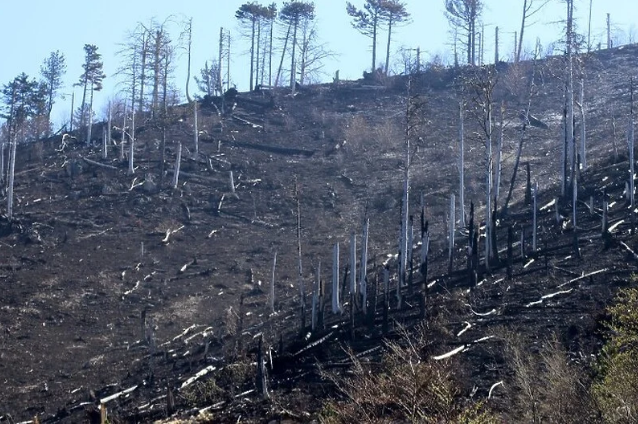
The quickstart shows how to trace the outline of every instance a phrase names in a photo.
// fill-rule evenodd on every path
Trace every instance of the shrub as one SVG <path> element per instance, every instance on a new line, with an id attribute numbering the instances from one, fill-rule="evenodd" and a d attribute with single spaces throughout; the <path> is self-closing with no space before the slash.
<path id="1" fill-rule="evenodd" d="M 414 339 L 414 335 L 405 334 L 400 342 L 385 342 L 386 351 L 380 363 L 376 365 L 363 362 L 351 353 L 350 358 L 353 364 L 350 376 L 344 376 L 334 373 L 323 373 L 337 388 L 342 398 L 329 401 L 321 412 L 320 419 L 321 423 L 382 422 L 404 422 L 435 423 L 446 422 L 484 424 L 497 423 L 495 417 L 480 403 L 463 404 L 460 400 L 460 391 L 455 379 L 457 367 L 448 361 L 433 361 L 422 354 L 425 337 Z"/>
<path id="2" fill-rule="evenodd" d="M 619 292 L 613 305 L 608 308 L 611 321 L 607 324 L 608 330 L 608 339 L 603 349 L 599 362 L 599 378 L 592 388 L 592 392 L 599 405 L 604 421 L 611 423 L 633 423 L 638 422 L 638 289 L 626 289 Z"/>

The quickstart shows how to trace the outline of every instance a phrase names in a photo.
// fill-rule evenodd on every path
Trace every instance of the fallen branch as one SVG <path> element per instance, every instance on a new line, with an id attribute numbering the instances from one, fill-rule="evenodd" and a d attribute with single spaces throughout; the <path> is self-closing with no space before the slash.
<path id="1" fill-rule="evenodd" d="M 232 117 L 237 120 L 245 124 L 252 126 L 252 128 L 263 128 L 263 126 L 258 124 L 253 123 L 245 119 L 239 117 L 235 115 L 232 116 Z"/>
<path id="2" fill-rule="evenodd" d="M 564 286 L 583 279 L 608 271 L 608 268 L 604 268 L 587 274 L 582 275 L 576 278 L 570 280 L 558 286 L 558 288 L 560 288 Z M 630 251 L 634 256 L 634 258 L 638 260 L 638 255 L 634 252 L 627 246 L 621 241 L 620 243 L 630 250 Z"/>
<path id="3" fill-rule="evenodd" d="M 567 294 L 571 293 L 574 289 L 570 289 L 568 290 L 560 291 L 546 295 L 542 296 L 540 300 L 529 303 L 526 307 L 529 307 L 540 304 L 546 299 L 547 299 L 563 294 Z"/>
<path id="4" fill-rule="evenodd" d="M 491 387 L 489 391 L 488 398 L 489 399 L 491 399 L 493 390 L 498 386 L 501 385 L 503 385 L 503 381 L 498 381 L 500 382 L 494 383 Z"/>
<path id="5" fill-rule="evenodd" d="M 193 259 L 193 260 L 183 265 L 180 269 L 178 273 L 183 273 L 191 266 L 195 264 L 196 264 L 196 259 Z"/>
<path id="6" fill-rule="evenodd" d="M 466 327 L 460 331 L 457 335 L 457 337 L 459 337 L 473 326 L 468 322 L 467 321 L 463 323 L 467 324 L 466 325 Z"/>
<path id="7" fill-rule="evenodd" d="M 83 157 L 84 161 L 85 161 L 90 164 L 96 166 L 112 170 L 118 170 L 118 168 L 114 166 L 100 163 L 92 160 L 85 157 Z"/>
<path id="8" fill-rule="evenodd" d="M 169 238 L 172 234 L 176 233 L 185 227 L 183 225 L 174 230 L 171 230 L 170 228 L 166 230 L 166 235 L 164 239 L 162 239 L 162 243 L 167 244 L 168 244 L 169 240 Z"/>
<path id="9" fill-rule="evenodd" d="M 129 394 L 138 388 L 138 385 L 136 385 L 132 387 L 123 391 L 119 392 L 104 398 L 100 400 L 100 404 L 105 404 L 108 402 L 118 398 L 123 395 Z"/>
<path id="10" fill-rule="evenodd" d="M 449 352 L 442 355 L 432 357 L 432 359 L 437 360 L 442 360 L 450 357 L 462 351 L 466 348 L 466 345 L 461 345 L 461 346 Z"/>
<path id="11" fill-rule="evenodd" d="M 634 251 L 625 243 L 621 241 L 620 244 L 632 254 L 634 259 L 637 260 L 638 260 L 638 254 Z"/>
<path id="12" fill-rule="evenodd" d="M 211 365 L 210 365 L 197 373 L 193 376 L 187 379 L 181 386 L 179 390 L 182 390 L 190 385 L 196 381 L 200 378 L 213 371 L 217 368 Z"/>

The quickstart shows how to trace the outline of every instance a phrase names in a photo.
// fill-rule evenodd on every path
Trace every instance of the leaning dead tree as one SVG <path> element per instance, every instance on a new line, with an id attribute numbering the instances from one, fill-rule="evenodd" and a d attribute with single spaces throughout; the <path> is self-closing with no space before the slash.
<path id="1" fill-rule="evenodd" d="M 506 198 L 501 209 L 501 214 L 506 215 L 510 203 L 514 188 L 524 145 L 525 138 L 530 122 L 529 117 L 533 98 L 536 93 L 535 81 L 537 68 L 537 61 L 540 54 L 540 48 L 538 44 L 537 45 L 532 63 L 532 68 L 531 73 L 528 79 L 527 90 L 526 96 L 527 100 L 526 106 L 523 112 L 521 129 L 519 135 L 518 144 L 516 154 L 515 162 Z"/>

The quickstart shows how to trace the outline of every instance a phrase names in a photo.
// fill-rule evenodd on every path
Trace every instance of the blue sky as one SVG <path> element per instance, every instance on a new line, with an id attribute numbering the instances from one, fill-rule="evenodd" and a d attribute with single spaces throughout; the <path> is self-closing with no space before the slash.
<path id="1" fill-rule="evenodd" d="M 247 53 L 248 43 L 239 37 L 238 24 L 233 14 L 245 0 L 96 0 L 89 2 L 82 0 L 32 0 L 25 2 L 10 0 L 0 0 L 0 14 L 3 18 L 0 27 L 0 39 L 4 40 L 0 65 L 0 84 L 6 84 L 22 71 L 32 76 L 38 76 L 40 64 L 50 52 L 58 49 L 66 55 L 68 68 L 62 93 L 70 93 L 81 72 L 84 43 L 96 44 L 103 56 L 105 73 L 104 90 L 97 95 L 95 111 L 100 115 L 106 100 L 119 94 L 118 80 L 114 73 L 120 64 L 117 53 L 127 31 L 133 29 L 138 21 L 147 22 L 154 16 L 161 21 L 170 15 L 193 18 L 193 52 L 192 63 L 195 74 L 205 61 L 217 54 L 219 30 L 221 26 L 230 29 L 233 39 L 232 49 L 231 78 L 241 91 L 247 89 L 249 60 Z M 358 79 L 370 63 L 370 40 L 352 29 L 349 18 L 345 12 L 345 0 L 315 0 L 317 19 L 320 37 L 337 56 L 325 64 L 325 71 L 332 75 L 338 69 L 342 79 Z M 405 0 L 408 10 L 412 15 L 412 23 L 397 30 L 391 50 L 394 54 L 401 46 L 422 49 L 424 60 L 435 53 L 451 60 L 447 22 L 443 12 L 444 0 Z M 501 56 L 510 56 L 513 49 L 514 33 L 520 25 L 522 0 L 485 0 L 484 22 L 486 37 L 485 55 L 487 60 L 493 59 L 494 27 L 499 25 L 501 37 L 500 48 Z M 638 21 L 638 0 L 593 0 L 592 23 L 592 39 L 604 43 L 606 13 L 610 13 L 614 35 L 621 41 L 628 42 L 631 33 L 638 40 L 638 30 L 631 24 Z M 526 31 L 526 44 L 530 50 L 538 36 L 544 46 L 559 39 L 562 26 L 559 21 L 564 15 L 565 8 L 560 0 L 552 0 L 542 13 L 535 16 L 535 25 Z M 575 0 L 578 23 L 581 32 L 586 32 L 589 0 Z M 53 121 L 59 123 L 66 119 L 70 103 L 59 100 L 52 114 Z M 186 58 L 182 57 L 176 72 L 176 85 L 183 90 L 185 83 Z M 386 34 L 382 34 L 377 49 L 379 62 L 384 58 Z M 359 7 L 364 0 L 351 0 Z M 191 93 L 196 90 L 194 82 L 191 82 Z M 76 97 L 81 91 L 76 87 Z M 273 0 L 264 0 L 263 5 Z"/>

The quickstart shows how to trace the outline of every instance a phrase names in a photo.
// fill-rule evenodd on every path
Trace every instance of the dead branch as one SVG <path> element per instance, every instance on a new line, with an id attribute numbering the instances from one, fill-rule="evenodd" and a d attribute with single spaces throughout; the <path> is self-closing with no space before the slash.
<path id="1" fill-rule="evenodd" d="M 92 160 L 85 157 L 82 157 L 84 161 L 92 165 L 108 169 L 113 170 L 118 170 L 118 168 L 114 166 L 100 163 Z"/>

